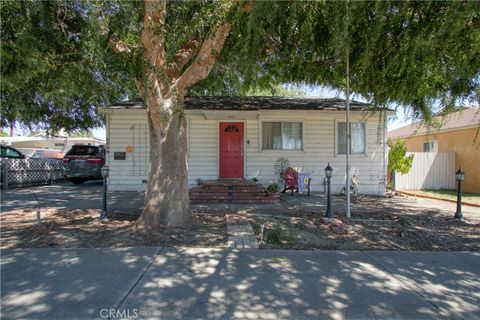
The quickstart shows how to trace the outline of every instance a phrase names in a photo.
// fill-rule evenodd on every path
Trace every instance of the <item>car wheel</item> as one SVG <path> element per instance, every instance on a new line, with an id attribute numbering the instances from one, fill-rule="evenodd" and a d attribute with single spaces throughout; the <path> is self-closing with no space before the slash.
<path id="1" fill-rule="evenodd" d="M 77 184 L 79 185 L 84 183 L 86 181 L 83 179 L 72 179 L 72 181 L 71 179 L 72 183 Z"/>

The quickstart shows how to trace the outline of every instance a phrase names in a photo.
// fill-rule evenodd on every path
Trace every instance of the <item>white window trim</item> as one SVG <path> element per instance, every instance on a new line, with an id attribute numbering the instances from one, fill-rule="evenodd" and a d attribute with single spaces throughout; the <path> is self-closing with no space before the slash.
<path id="1" fill-rule="evenodd" d="M 258 139 L 259 147 L 259 152 L 276 152 L 280 151 L 285 152 L 305 152 L 305 125 L 304 120 L 297 119 L 281 120 L 277 119 L 259 118 L 258 122 L 259 124 L 259 135 Z M 286 122 L 290 122 L 301 123 L 302 127 L 302 148 L 300 149 L 264 149 L 263 146 L 263 123 L 266 122 L 280 122 L 282 127 L 282 135 L 283 133 L 283 123 Z"/>
<path id="2" fill-rule="evenodd" d="M 349 153 L 349 156 L 354 157 L 368 157 L 368 153 L 367 152 L 368 148 L 367 141 L 367 121 L 357 120 L 350 120 L 350 123 L 363 123 L 364 125 L 365 130 L 364 141 L 365 148 L 364 152 L 360 153 Z M 344 120 L 335 119 L 334 141 L 334 156 L 337 157 L 346 157 L 346 154 L 339 154 L 338 149 L 338 124 L 341 123 L 346 123 L 346 121 Z"/>

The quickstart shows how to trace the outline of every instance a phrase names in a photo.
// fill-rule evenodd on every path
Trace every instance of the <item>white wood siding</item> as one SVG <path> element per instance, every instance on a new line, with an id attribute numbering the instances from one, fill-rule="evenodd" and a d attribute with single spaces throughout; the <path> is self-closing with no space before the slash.
<path id="1" fill-rule="evenodd" d="M 110 167 L 109 186 L 109 190 L 125 190 L 144 191 L 146 184 L 142 181 L 146 180 L 149 155 L 149 133 L 147 117 L 145 110 L 116 110 L 108 115 L 107 132 L 108 156 L 108 163 Z M 126 152 L 126 160 L 114 160 L 114 152 Z M 132 148 L 131 152 L 127 152 L 128 147 Z"/>
<path id="2" fill-rule="evenodd" d="M 219 121 L 245 122 L 245 178 L 257 177 L 262 184 L 270 184 L 274 178 L 273 164 L 278 157 L 287 157 L 292 165 L 299 170 L 312 172 L 312 190 L 317 191 L 324 191 L 324 170 L 328 162 L 335 169 L 332 184 L 334 194 L 340 192 L 345 182 L 345 155 L 335 155 L 336 131 L 336 121 L 345 121 L 345 112 L 327 111 L 320 112 L 304 111 L 219 112 L 208 111 L 208 114 L 202 114 L 198 111 L 187 111 L 189 144 L 188 156 L 189 166 L 189 184 L 194 187 L 197 179 L 207 180 L 218 178 L 218 131 Z M 147 170 L 148 152 L 148 128 L 145 110 L 129 110 L 119 109 L 110 111 L 108 138 L 110 147 L 109 160 L 111 171 L 109 184 L 111 190 L 144 190 Z M 383 123 L 378 121 L 378 114 L 368 117 L 364 113 L 352 112 L 351 121 L 366 121 L 366 154 L 350 156 L 350 175 L 357 175 L 359 179 L 359 192 L 363 194 L 383 194 L 385 188 L 384 179 L 384 137 Z M 261 150 L 261 121 L 303 121 L 304 151 Z M 125 152 L 127 146 L 133 146 L 133 152 L 127 155 L 127 160 L 113 160 L 113 152 L 118 151 Z"/>
<path id="3" fill-rule="evenodd" d="M 321 112 L 313 113 L 298 111 L 287 113 L 283 112 L 278 115 L 263 115 L 257 120 L 249 120 L 247 135 L 250 143 L 247 147 L 247 178 L 257 177 L 262 184 L 270 184 L 274 179 L 273 164 L 278 157 L 287 157 L 292 165 L 296 170 L 311 172 L 312 176 L 312 191 L 324 191 L 324 169 L 329 162 L 334 169 L 334 175 L 332 179 L 332 189 L 334 193 L 339 193 L 345 184 L 346 172 L 345 155 L 335 155 L 336 131 L 336 120 L 344 121 L 344 113 L 334 112 Z M 383 168 L 384 155 L 382 131 L 383 124 L 378 122 L 378 117 L 367 120 L 360 114 L 352 117 L 351 121 L 366 121 L 366 155 L 350 155 L 350 175 L 357 175 L 360 181 L 359 192 L 365 194 L 383 194 L 385 186 Z M 303 133 L 304 151 L 299 151 L 261 150 L 261 121 L 294 121 L 303 120 Z M 380 131 L 380 138 L 376 135 Z"/>
<path id="4" fill-rule="evenodd" d="M 218 122 L 215 120 L 207 120 L 200 116 L 191 116 L 189 119 L 189 155 L 188 159 L 189 181 L 190 186 L 197 184 L 197 179 L 207 180 L 216 179 L 218 178 L 218 168 L 217 161 L 218 153 L 217 149 L 218 131 Z"/>

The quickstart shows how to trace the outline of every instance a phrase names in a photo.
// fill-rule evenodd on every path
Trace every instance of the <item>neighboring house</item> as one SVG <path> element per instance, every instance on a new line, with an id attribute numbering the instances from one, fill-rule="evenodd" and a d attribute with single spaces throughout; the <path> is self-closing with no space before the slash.
<path id="1" fill-rule="evenodd" d="M 345 100 L 337 99 L 303 99 L 276 97 L 185 97 L 188 138 L 188 153 L 189 187 L 196 185 L 198 179 L 207 180 L 223 178 L 240 178 L 251 179 L 255 177 L 264 185 L 269 185 L 275 178 L 273 164 L 280 157 L 287 157 L 294 168 L 311 173 L 313 191 L 324 191 L 324 170 L 328 163 L 335 169 L 332 184 L 333 192 L 339 193 L 346 182 L 346 145 Z M 149 132 L 146 109 L 142 103 L 129 102 L 117 104 L 107 108 L 107 143 L 109 147 L 108 161 L 110 166 L 109 190 L 144 190 L 146 185 L 149 150 Z M 352 141 L 350 161 L 351 174 L 359 177 L 359 192 L 365 194 L 383 195 L 385 190 L 386 147 L 385 117 L 381 117 L 370 105 L 352 101 L 350 114 L 352 125 Z M 387 115 L 394 115 L 393 111 L 386 111 Z"/>
<path id="2" fill-rule="evenodd" d="M 433 128 L 418 124 L 411 124 L 389 132 L 388 137 L 393 143 L 401 139 L 406 140 L 406 147 L 409 152 L 451 152 L 455 153 L 455 164 L 456 168 L 461 167 L 465 172 L 465 178 L 463 182 L 463 191 L 480 193 L 480 137 L 479 133 L 480 127 L 480 109 L 478 108 L 469 108 L 447 115 L 445 119 L 438 119 L 443 122 L 441 128 Z"/>

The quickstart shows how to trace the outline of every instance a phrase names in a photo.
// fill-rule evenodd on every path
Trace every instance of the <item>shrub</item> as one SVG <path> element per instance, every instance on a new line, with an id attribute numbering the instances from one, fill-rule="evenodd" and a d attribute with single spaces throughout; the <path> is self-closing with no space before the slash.
<path id="1" fill-rule="evenodd" d="M 410 170 L 413 164 L 414 155 L 406 156 L 407 150 L 405 143 L 405 140 L 400 140 L 394 144 L 390 141 L 388 143 L 389 148 L 388 159 L 388 172 L 398 172 L 402 174 L 407 174 Z"/>
<path id="2" fill-rule="evenodd" d="M 279 192 L 279 185 L 277 183 L 273 183 L 271 184 L 267 187 L 267 190 L 272 193 L 276 193 Z"/>
<path id="3" fill-rule="evenodd" d="M 274 244 L 280 244 L 282 243 L 283 235 L 283 231 L 281 226 L 279 225 L 274 225 L 276 226 L 272 229 L 267 229 L 265 235 L 265 240 L 267 243 Z"/>

